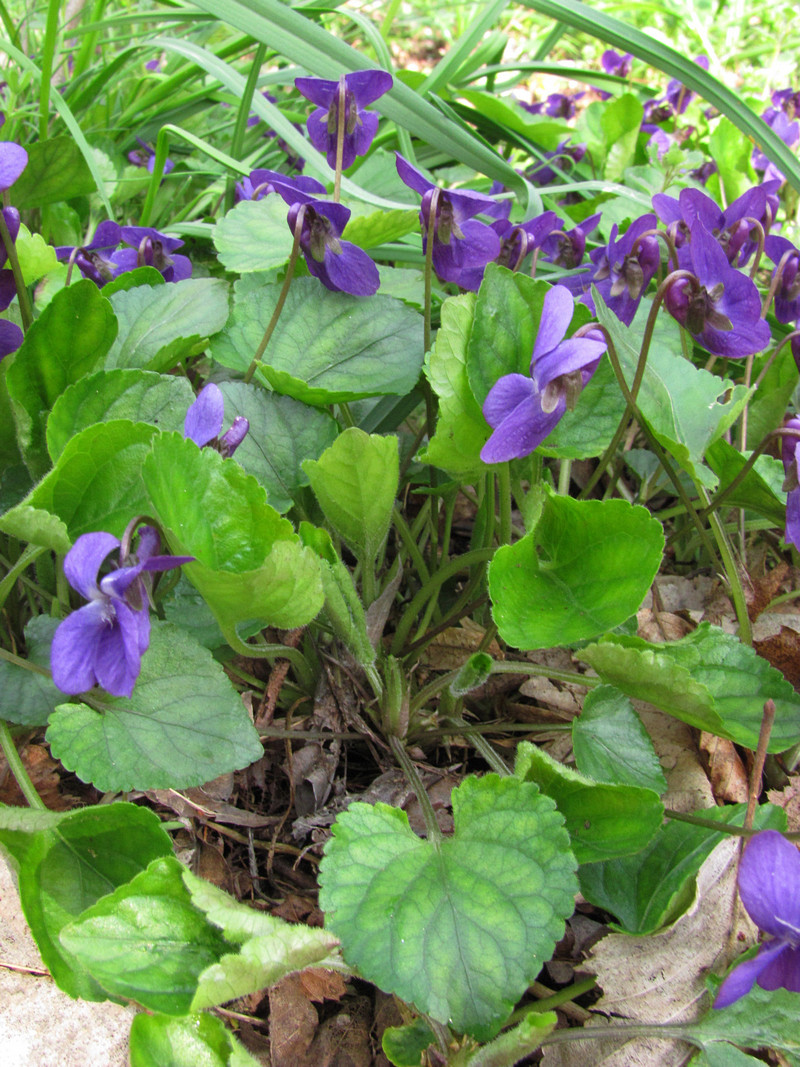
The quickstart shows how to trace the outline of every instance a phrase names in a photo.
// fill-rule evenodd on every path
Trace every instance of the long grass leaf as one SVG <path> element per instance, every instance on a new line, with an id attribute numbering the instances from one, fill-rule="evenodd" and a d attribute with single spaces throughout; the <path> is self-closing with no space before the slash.
<path id="1" fill-rule="evenodd" d="M 508 4 L 509 0 L 496 0 L 487 4 L 480 17 L 474 20 L 465 34 L 446 52 L 426 78 L 417 91 L 425 95 L 435 92 L 454 77 L 485 33 L 495 25 Z"/>
<path id="2" fill-rule="evenodd" d="M 521 0 L 523 5 L 586 33 L 624 51 L 629 52 L 672 77 L 676 78 L 720 111 L 780 169 L 794 188 L 800 191 L 800 162 L 768 125 L 728 89 L 689 58 L 670 47 L 652 38 L 624 22 L 576 0 Z"/>

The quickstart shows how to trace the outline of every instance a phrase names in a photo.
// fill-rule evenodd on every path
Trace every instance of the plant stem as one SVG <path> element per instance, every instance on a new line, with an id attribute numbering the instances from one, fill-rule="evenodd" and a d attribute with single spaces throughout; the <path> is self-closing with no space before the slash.
<path id="1" fill-rule="evenodd" d="M 0 718 L 0 746 L 5 756 L 8 766 L 30 807 L 35 809 L 46 810 L 46 806 L 38 794 L 22 762 L 10 731 L 8 723 Z"/>
<path id="2" fill-rule="evenodd" d="M 510 474 L 510 462 L 504 462 L 498 465 L 497 477 L 499 504 L 499 539 L 500 545 L 511 545 L 512 525 L 511 518 L 512 508 Z"/>
<path id="3" fill-rule="evenodd" d="M 768 699 L 764 705 L 762 722 L 749 783 L 747 807 L 743 827 L 746 831 L 752 828 L 757 800 L 762 788 L 762 778 L 769 740 L 775 716 L 775 705 L 773 699 Z"/>
<path id="4" fill-rule="evenodd" d="M 300 249 L 300 236 L 302 229 L 305 204 L 299 211 L 295 227 L 294 240 L 282 288 L 273 313 L 251 363 L 244 378 L 245 385 L 250 382 L 265 351 L 277 324 L 288 294 Z"/>
<path id="5" fill-rule="evenodd" d="M 346 108 L 347 90 L 344 74 L 339 77 L 338 92 L 337 136 L 334 187 L 334 202 L 340 202 L 340 197 L 345 129 L 346 117 Z"/>
<path id="6" fill-rule="evenodd" d="M 12 238 L 2 211 L 0 209 L 0 234 L 13 275 L 18 297 L 23 327 L 23 330 L 26 334 L 33 321 L 33 313 L 27 288 L 24 281 L 15 244 Z"/>
<path id="7" fill-rule="evenodd" d="M 432 276 L 433 272 L 432 263 L 433 248 L 436 230 L 436 214 L 440 192 L 437 187 L 433 191 L 429 207 L 429 215 L 427 225 L 424 280 L 424 352 L 426 356 L 431 347 L 431 314 L 432 292 Z M 429 424 L 429 434 L 434 428 Z"/>
<path id="8" fill-rule="evenodd" d="M 719 550 L 739 625 L 739 636 L 743 643 L 752 645 L 752 630 L 739 571 L 734 558 L 728 539 L 718 515 L 714 510 L 709 510 L 708 519 Z M 695 483 L 698 494 L 703 503 L 708 507 L 708 498 L 703 487 L 699 483 Z"/>
<path id="9" fill-rule="evenodd" d="M 469 724 L 459 717 L 450 715 L 445 721 L 452 724 L 459 732 L 463 731 L 466 737 L 492 770 L 502 777 L 509 777 L 511 772 L 506 764 L 482 734 L 469 732 Z"/>
<path id="10" fill-rule="evenodd" d="M 264 658 L 273 661 L 277 659 L 289 660 L 296 672 L 298 679 L 302 685 L 309 689 L 313 688 L 313 677 L 310 667 L 301 652 L 297 649 L 285 645 L 265 643 L 256 645 L 247 644 L 232 630 L 227 630 L 224 635 L 227 642 L 235 651 L 247 658 L 254 659 Z"/>
<path id="11" fill-rule="evenodd" d="M 423 816 L 426 828 L 428 841 L 435 845 L 440 844 L 443 838 L 429 797 L 416 768 L 401 742 L 397 737 L 390 735 L 388 741 L 394 755 L 400 765 L 416 796 Z"/>

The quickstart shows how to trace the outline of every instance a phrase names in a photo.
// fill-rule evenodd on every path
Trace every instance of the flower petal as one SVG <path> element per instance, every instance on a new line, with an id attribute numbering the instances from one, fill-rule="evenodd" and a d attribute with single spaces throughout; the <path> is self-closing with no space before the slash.
<path id="1" fill-rule="evenodd" d="M 70 585 L 86 599 L 93 599 L 99 595 L 99 591 L 97 577 L 102 563 L 111 552 L 120 547 L 121 542 L 111 534 L 104 532 L 96 532 L 80 535 L 64 559 L 64 573 Z"/>
<path id="2" fill-rule="evenodd" d="M 563 399 L 559 400 L 554 411 L 547 413 L 542 411 L 540 393 L 532 389 L 524 395 L 519 381 L 507 382 L 506 379 L 520 379 L 532 386 L 531 380 L 519 375 L 509 375 L 495 384 L 484 405 L 485 418 L 488 404 L 490 413 L 494 414 L 507 406 L 516 387 L 520 401 L 497 426 L 479 455 L 484 463 L 497 463 L 529 455 L 548 435 L 558 422 L 564 413 L 566 405 Z"/>
<path id="3" fill-rule="evenodd" d="M 421 171 L 414 167 L 398 153 L 395 153 L 396 157 L 396 169 L 402 181 L 410 188 L 422 195 L 437 187 L 423 175 Z"/>
<path id="4" fill-rule="evenodd" d="M 130 697 L 141 669 L 141 654 L 148 647 L 150 624 L 147 607 L 135 612 L 120 600 L 114 604 L 116 618 L 114 626 L 100 635 L 95 654 L 95 671 L 98 683 L 110 693 L 116 696 Z"/>
<path id="5" fill-rule="evenodd" d="M 740 895 L 747 912 L 759 928 L 776 937 L 790 937 L 800 943 L 800 852 L 776 830 L 766 830 L 753 836 L 746 846 L 739 866 L 738 881 Z"/>
<path id="6" fill-rule="evenodd" d="M 74 694 L 84 692 L 92 688 L 97 682 L 95 665 L 98 649 L 105 634 L 111 630 L 114 624 L 114 609 L 107 598 L 100 600 L 96 599 L 69 615 L 56 629 L 51 646 L 50 659 L 53 682 L 63 693 Z"/>
<path id="7" fill-rule="evenodd" d="M 777 960 L 775 959 L 790 948 L 786 942 L 776 941 L 762 945 L 758 953 L 753 959 L 747 960 L 737 965 L 725 979 L 719 989 L 713 1005 L 717 1009 L 727 1007 L 748 993 L 764 970 Z"/>
<path id="8" fill-rule="evenodd" d="M 545 294 L 542 313 L 533 350 L 532 365 L 546 353 L 552 351 L 563 339 L 572 319 L 575 301 L 570 291 L 564 286 L 556 285 Z"/>
<path id="9" fill-rule="evenodd" d="M 196 399 L 188 409 L 184 424 L 184 437 L 190 439 L 201 448 L 219 435 L 222 429 L 224 417 L 224 398 L 219 388 L 214 383 L 209 383 L 201 390 Z"/>
<path id="10" fill-rule="evenodd" d="M 358 247 L 347 241 L 340 241 L 341 253 L 337 254 L 326 248 L 324 261 L 321 265 L 310 257 L 305 257 L 310 273 L 314 273 L 330 290 L 344 292 L 356 296 L 370 296 L 377 292 L 380 285 L 380 279 L 378 269 L 368 254 Z M 314 270 L 314 266 L 320 268 L 319 274 Z"/>
<path id="11" fill-rule="evenodd" d="M 370 70 L 362 70 L 346 74 L 345 81 L 348 89 L 352 90 L 355 96 L 357 107 L 362 108 L 373 102 L 392 88 L 393 84 L 392 75 L 383 69 L 372 69 Z"/>
<path id="12" fill-rule="evenodd" d="M 16 143 L 2 141 L 0 145 L 0 191 L 10 188 L 19 177 L 27 165 L 28 155 L 25 149 Z"/>
<path id="13" fill-rule="evenodd" d="M 600 359 L 607 348 L 606 342 L 583 336 L 567 339 L 535 363 L 532 368 L 532 376 L 540 390 L 556 378 L 582 368 Z"/>

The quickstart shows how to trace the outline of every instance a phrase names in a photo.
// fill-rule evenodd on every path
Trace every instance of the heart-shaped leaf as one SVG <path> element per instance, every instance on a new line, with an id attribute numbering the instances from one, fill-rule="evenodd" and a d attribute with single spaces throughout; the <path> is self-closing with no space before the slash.
<path id="1" fill-rule="evenodd" d="M 320 903 L 326 914 L 326 925 L 341 939 L 344 959 L 381 988 L 393 992 L 444 1023 L 484 1040 L 496 1034 L 511 1008 L 550 955 L 573 908 L 575 862 L 560 815 L 534 785 L 491 774 L 481 779 L 469 778 L 452 794 L 455 829 L 453 837 L 435 844 L 421 839 L 411 831 L 405 812 L 384 804 L 354 804 L 337 819 L 321 865 Z"/>

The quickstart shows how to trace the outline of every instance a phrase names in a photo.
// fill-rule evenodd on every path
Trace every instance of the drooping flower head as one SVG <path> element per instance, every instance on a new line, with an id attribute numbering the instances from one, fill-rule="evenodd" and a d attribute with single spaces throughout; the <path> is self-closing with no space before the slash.
<path id="1" fill-rule="evenodd" d="M 692 98 L 696 95 L 677 79 L 673 79 L 668 83 L 665 98 L 673 107 L 677 114 L 683 114 Z M 704 55 L 700 55 L 695 58 L 694 62 L 707 72 L 709 68 L 709 59 Z"/>
<path id="2" fill-rule="evenodd" d="M 297 78 L 294 83 L 300 93 L 318 107 L 310 116 L 307 122 L 308 137 L 316 149 L 325 153 L 329 165 L 335 168 L 340 117 L 343 110 L 344 132 L 342 170 L 351 166 L 356 157 L 367 153 L 377 131 L 379 119 L 377 114 L 363 110 L 389 90 L 393 83 L 392 75 L 383 70 L 364 70 L 342 75 L 337 82 L 313 78 Z"/>
<path id="3" fill-rule="evenodd" d="M 622 55 L 611 49 L 604 51 L 601 57 L 601 65 L 606 73 L 620 77 L 627 78 L 631 71 L 632 59 L 632 53 L 626 53 Z"/>
<path id="4" fill-rule="evenodd" d="M 589 330 L 564 339 L 574 312 L 574 297 L 565 287 L 557 285 L 546 294 L 530 366 L 530 377 L 516 373 L 503 376 L 493 386 L 484 402 L 483 413 L 493 432 L 481 451 L 481 459 L 487 463 L 497 463 L 529 455 L 552 431 L 567 409 L 573 407 L 581 391 L 593 374 L 608 344 L 598 330 Z"/>
<path id="5" fill-rule="evenodd" d="M 730 265 L 720 245 L 698 220 L 691 227 L 689 242 L 682 259 L 692 276 L 676 276 L 666 289 L 664 303 L 667 309 L 708 352 L 734 358 L 742 357 L 761 351 L 769 343 L 771 336 L 769 326 L 761 316 L 761 298 L 752 280 Z"/>
<path id="6" fill-rule="evenodd" d="M 167 282 L 177 282 L 191 277 L 192 265 L 188 257 L 176 253 L 177 249 L 182 247 L 184 242 L 178 238 L 172 238 L 150 227 L 124 226 L 121 230 L 121 239 L 131 249 L 121 249 L 114 257 L 115 261 L 121 264 L 124 271 L 143 266 L 152 266 L 159 270 Z"/>
<path id="7" fill-rule="evenodd" d="M 797 448 L 800 444 L 800 437 L 785 433 L 782 437 L 781 454 L 785 475 L 783 489 L 787 492 L 786 511 L 786 521 L 784 538 L 786 542 L 800 549 L 800 452 Z M 785 420 L 784 429 L 792 431 L 800 435 L 800 418 L 796 417 Z"/>
<path id="8" fill-rule="evenodd" d="M 496 259 L 500 253 L 500 238 L 490 226 L 476 220 L 474 216 L 485 211 L 493 212 L 496 208 L 496 200 L 470 190 L 451 191 L 441 190 L 401 156 L 396 154 L 397 171 L 404 183 L 422 196 L 420 215 L 423 238 L 423 250 L 427 251 L 428 231 L 433 218 L 434 235 L 432 255 L 433 269 L 440 279 L 476 291 L 486 264 Z"/>
<path id="9" fill-rule="evenodd" d="M 579 266 L 583 260 L 586 246 L 586 238 L 595 230 L 601 219 L 601 213 L 595 213 L 567 232 L 555 227 L 541 243 L 541 258 L 554 264 L 569 269 L 573 269 Z"/>
<path id="10" fill-rule="evenodd" d="M 584 94 L 580 93 L 574 97 L 558 92 L 550 93 L 545 101 L 526 103 L 520 101 L 522 108 L 533 114 L 543 114 L 550 117 L 568 119 L 572 118 L 575 113 L 575 100 Z"/>
<path id="11" fill-rule="evenodd" d="M 376 293 L 380 285 L 380 277 L 375 264 L 366 252 L 350 242 L 341 239 L 341 234 L 350 216 L 350 210 L 336 202 L 319 200 L 295 191 L 286 220 L 293 233 L 300 227 L 299 243 L 309 272 L 320 280 L 328 289 L 358 296 L 368 296 Z M 288 199 L 283 189 L 279 188 L 281 195 Z"/>
<path id="12" fill-rule="evenodd" d="M 539 248 L 552 231 L 557 222 L 557 217 L 554 211 L 549 211 L 523 223 L 514 224 L 507 218 L 499 218 L 490 226 L 500 239 L 500 248 L 496 260 L 498 264 L 514 271 L 519 269 L 527 256 Z M 485 265 L 481 265 L 473 271 L 462 270 L 460 277 L 460 287 L 473 291 L 479 289 L 485 269 Z"/>
<path id="13" fill-rule="evenodd" d="M 277 191 L 279 185 L 286 186 L 290 189 L 311 195 L 325 194 L 326 190 L 324 185 L 318 181 L 308 176 L 288 176 L 276 171 L 263 168 L 257 168 L 235 185 L 235 193 L 237 201 L 244 200 L 258 200 Z"/>
<path id="14" fill-rule="evenodd" d="M 113 220 L 106 220 L 99 224 L 91 241 L 84 246 L 60 246 L 55 249 L 58 261 L 72 261 L 79 269 L 83 277 L 91 279 L 100 288 L 124 270 L 131 269 L 123 266 L 116 260 L 116 251 L 121 242 L 121 227 Z"/>
<path id="15" fill-rule="evenodd" d="M 200 392 L 194 402 L 188 409 L 184 424 L 184 437 L 190 439 L 200 447 L 210 446 L 220 452 L 224 458 L 229 458 L 244 439 L 249 429 L 249 421 L 243 416 L 235 417 L 230 428 L 225 434 L 221 435 L 224 419 L 224 398 L 220 389 L 213 383 L 208 383 Z"/>
<path id="16" fill-rule="evenodd" d="M 765 830 L 753 836 L 746 846 L 739 865 L 738 884 L 741 900 L 750 917 L 761 930 L 772 936 L 762 944 L 756 956 L 735 966 L 720 987 L 714 1002 L 714 1008 L 724 1008 L 746 995 L 756 983 L 764 990 L 784 989 L 800 993 L 800 855 L 796 847 L 775 830 Z"/>
<path id="17" fill-rule="evenodd" d="M 774 310 L 777 320 L 782 323 L 795 322 L 800 316 L 800 251 L 786 238 L 776 235 L 770 235 L 765 239 L 764 249 L 766 254 L 777 267 L 772 278 L 780 267 L 781 272 L 774 298 Z"/>
<path id="18" fill-rule="evenodd" d="M 97 683 L 115 696 L 130 697 L 141 669 L 141 657 L 148 647 L 150 634 L 148 572 L 164 571 L 191 561 L 195 558 L 157 555 L 160 544 L 159 534 L 153 527 L 144 526 L 139 529 L 138 548 L 132 558 L 120 552 L 119 565 L 101 578 L 100 570 L 107 557 L 116 549 L 122 549 L 122 543 L 110 533 L 100 532 L 81 535 L 64 558 L 64 572 L 69 584 L 90 602 L 69 615 L 56 629 L 51 648 L 51 670 L 55 685 L 65 693 L 75 694 L 87 691 Z"/>
<path id="19" fill-rule="evenodd" d="M 140 146 L 138 149 L 134 149 L 129 152 L 127 158 L 134 166 L 145 167 L 151 175 L 154 171 L 156 152 L 152 147 L 139 137 L 137 135 L 136 140 Z M 164 176 L 168 175 L 174 168 L 174 161 L 168 158 L 165 162 L 163 173 Z M 158 63 L 158 59 L 150 62 Z"/>

